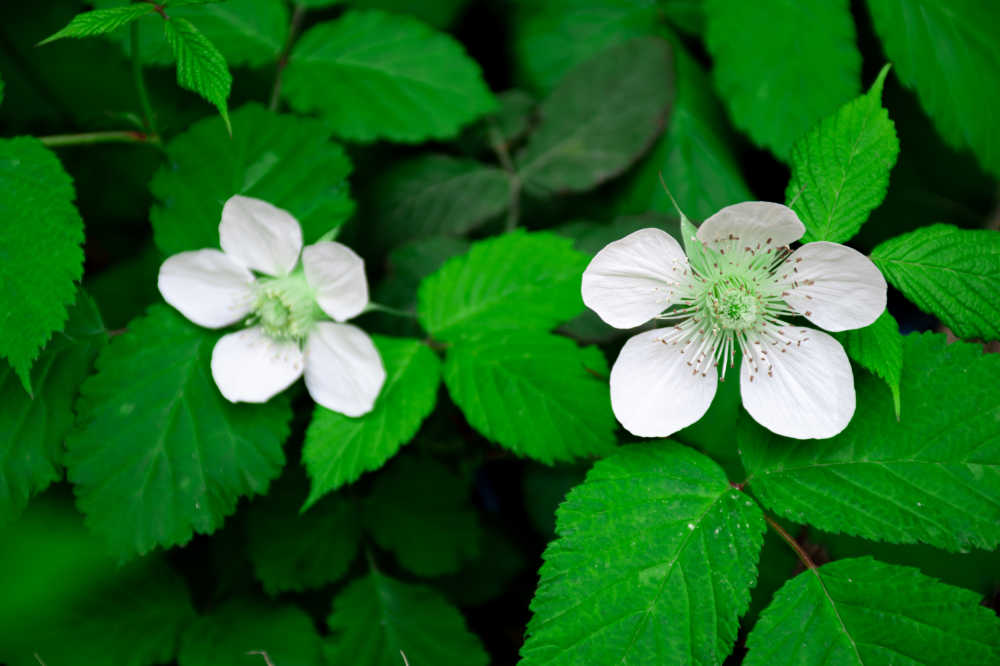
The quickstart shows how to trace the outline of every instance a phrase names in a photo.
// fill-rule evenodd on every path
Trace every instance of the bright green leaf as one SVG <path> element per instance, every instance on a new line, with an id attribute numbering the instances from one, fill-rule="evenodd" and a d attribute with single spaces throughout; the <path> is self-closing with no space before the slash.
<path id="1" fill-rule="evenodd" d="M 606 379 L 609 371 L 602 353 L 596 348 L 580 349 L 571 339 L 537 332 L 490 333 L 478 339 L 463 340 L 449 348 L 443 376 L 452 399 L 461 408 L 470 424 L 485 436 L 523 456 L 528 456 L 546 463 L 607 454 L 614 448 L 617 424 L 612 414 Z"/>
<path id="2" fill-rule="evenodd" d="M 446 29 L 453 23 L 470 0 L 422 0 L 418 3 L 411 0 L 346 0 L 349 5 L 361 9 L 377 9 L 400 14 L 409 14 L 422 21 L 440 29 Z M 331 0 L 308 0 L 309 3 L 317 4 L 321 2 L 329 6 Z"/>
<path id="3" fill-rule="evenodd" d="M 527 187 L 545 193 L 557 193 L 587 190 L 619 174 L 638 159 L 661 133 L 673 99 L 673 65 L 670 47 L 665 41 L 653 38 L 641 38 L 613 46 L 574 68 L 541 106 L 539 124 L 516 158 L 517 169 Z"/>
<path id="4" fill-rule="evenodd" d="M 282 396 L 265 405 L 232 404 L 224 399 L 213 382 L 210 370 L 211 353 L 219 334 L 199 328 L 165 306 L 153 306 L 145 317 L 130 322 L 127 332 L 113 339 L 97 359 L 98 372 L 84 383 L 77 409 L 80 422 L 67 441 L 67 473 L 75 488 L 79 507 L 87 516 L 89 526 L 108 540 L 114 553 L 123 558 L 153 549 L 186 543 L 194 533 L 211 533 L 234 511 L 239 497 L 264 492 L 285 463 L 282 445 L 289 432 L 290 408 L 288 400 Z"/>
<path id="5" fill-rule="evenodd" d="M 478 65 L 453 38 L 407 16 L 376 11 L 350 11 L 335 21 L 322 23 L 308 30 L 294 47 L 284 77 L 283 93 L 293 108 L 301 112 L 319 111 L 334 132 L 342 137 L 358 141 L 370 141 L 380 138 L 410 142 L 454 137 L 461 127 L 494 108 L 495 101 L 484 81 Z"/>
<path id="6" fill-rule="evenodd" d="M 0 357 L 6 357 L 17 374 L 25 390 L 31 392 L 29 373 L 34 360 L 54 332 L 61 329 L 67 317 L 67 307 L 73 302 L 76 292 L 75 282 L 83 275 L 83 223 L 73 203 L 75 196 L 72 182 L 57 157 L 38 140 L 30 137 L 19 137 L 12 139 L 0 139 L 0 228 L 0 316 Z"/>
<path id="7" fill-rule="evenodd" d="M 451 259 L 420 285 L 418 311 L 420 322 L 429 333 L 440 341 L 455 341 L 498 330 L 548 330 L 583 311 L 580 280 L 589 258 L 572 248 L 572 241 L 550 233 L 529 233 L 517 231 L 476 243 L 467 254 Z"/>
<path id="8" fill-rule="evenodd" d="M 859 231 L 871 212 L 881 204 L 889 187 L 889 174 L 897 159 L 899 146 L 894 124 L 881 104 L 883 84 L 889 69 L 887 65 L 882 70 L 868 93 L 846 104 L 794 144 L 791 157 L 792 176 L 786 191 L 786 198 L 806 227 L 803 243 L 822 240 L 841 243 L 850 239 Z"/>
<path id="9" fill-rule="evenodd" d="M 387 378 L 372 411 L 362 417 L 352 418 L 317 406 L 305 436 L 302 460 L 313 484 L 305 507 L 310 506 L 325 494 L 357 479 L 366 471 L 378 469 L 415 435 L 421 424 L 434 408 L 440 380 L 440 363 L 432 350 L 419 340 L 372 336 L 387 372 Z"/>
<path id="10" fill-rule="evenodd" d="M 739 624 L 738 618 L 748 606 L 765 524 L 758 506 L 730 485 L 721 468 L 705 456 L 674 442 L 624 446 L 617 454 L 596 463 L 583 484 L 572 490 L 557 512 L 557 539 L 544 551 L 539 586 L 531 606 L 534 615 L 527 628 L 528 638 L 521 650 L 523 666 L 576 666 L 583 664 L 720 664 L 733 648 Z"/>
<path id="11" fill-rule="evenodd" d="M 889 394 L 876 378 L 867 374 L 855 377 L 859 409 L 850 425 L 840 434 L 827 440 L 791 440 L 774 435 L 744 419 L 739 428 L 740 447 L 752 491 L 771 509 L 793 521 L 810 524 L 824 530 L 898 543 L 922 542 L 952 551 L 973 547 L 992 549 L 1000 542 L 1000 440 L 997 436 L 1000 402 L 995 383 L 1000 371 L 1000 356 L 982 353 L 979 346 L 961 342 L 947 344 L 943 335 L 926 333 L 905 336 L 901 384 L 902 418 L 897 423 Z"/>
<path id="12" fill-rule="evenodd" d="M 239 194 L 263 199 L 290 212 L 302 223 L 305 242 L 311 243 L 349 218 L 355 206 L 350 198 L 347 180 L 351 165 L 342 148 L 328 139 L 331 133 L 315 120 L 276 114 L 254 104 L 242 107 L 231 115 L 235 136 L 229 137 L 220 118 L 210 118 L 199 122 L 167 144 L 168 163 L 157 172 L 149 188 L 158 200 L 150 214 L 157 246 L 164 255 L 219 245 L 218 227 L 224 202 L 232 195 Z"/>
<path id="13" fill-rule="evenodd" d="M 886 309 L 875 322 L 864 328 L 845 331 L 834 335 L 844 346 L 850 358 L 886 381 L 892 394 L 894 410 L 898 420 L 900 416 L 901 405 L 900 398 L 900 385 L 903 361 L 903 339 L 896 321 Z"/>
<path id="14" fill-rule="evenodd" d="M 936 316 L 960 338 L 1000 339 L 1000 235 L 996 230 L 967 230 L 944 224 L 933 224 L 883 242 L 872 251 L 871 257 L 888 281 L 921 309 Z"/>
<path id="15" fill-rule="evenodd" d="M 772 666 L 825 663 L 862 666 L 868 664 L 986 664 L 1000 661 L 1000 621 L 990 609 L 980 606 L 978 596 L 970 591 L 946 585 L 922 574 L 917 569 L 881 563 L 870 558 L 840 560 L 802 572 L 780 589 L 747 639 L 748 653 L 744 663 L 748 666 Z"/>
<path id="16" fill-rule="evenodd" d="M 764 0 L 752 3 L 727 0 L 707 0 L 705 5 L 708 22 L 706 41 L 713 59 L 716 84 L 737 127 L 746 132 L 755 143 L 770 150 L 781 159 L 788 159 L 794 144 L 817 123 L 859 93 L 861 56 L 855 43 L 855 31 L 847 0 Z"/>
<path id="17" fill-rule="evenodd" d="M 197 93 L 217 107 L 230 135 L 232 130 L 227 107 L 232 81 L 225 58 L 211 42 L 188 20 L 181 18 L 173 18 L 163 23 L 165 37 L 177 61 L 177 78 L 179 86 Z"/>
<path id="18" fill-rule="evenodd" d="M 375 571 L 344 589 L 336 598 L 328 624 L 334 635 L 328 640 L 326 652 L 328 663 L 356 666 L 399 666 L 403 663 L 402 652 L 411 665 L 456 666 L 487 666 L 489 659 L 478 639 L 468 631 L 460 613 L 431 588 L 403 583 Z"/>
<path id="19" fill-rule="evenodd" d="M 99 35 L 114 31 L 154 11 L 156 7 L 151 3 L 138 3 L 87 12 L 75 15 L 68 25 L 38 44 L 40 46 L 59 39 L 69 37 L 80 38 Z"/>

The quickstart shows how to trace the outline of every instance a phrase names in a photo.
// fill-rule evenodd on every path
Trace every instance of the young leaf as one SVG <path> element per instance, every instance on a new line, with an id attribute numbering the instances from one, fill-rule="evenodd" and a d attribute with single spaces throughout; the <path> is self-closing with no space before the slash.
<path id="1" fill-rule="evenodd" d="M 540 123 L 516 158 L 517 169 L 526 186 L 545 193 L 585 191 L 621 173 L 644 153 L 661 133 L 673 99 L 673 64 L 669 45 L 661 39 L 642 38 L 613 46 L 573 69 L 540 108 Z"/>
<path id="2" fill-rule="evenodd" d="M 846 104 L 794 144 L 791 157 L 792 176 L 786 191 L 786 198 L 807 228 L 802 242 L 823 240 L 842 243 L 853 237 L 867 219 L 870 213 L 883 202 L 889 185 L 889 174 L 898 157 L 899 145 L 894 124 L 881 104 L 883 84 L 889 69 L 887 64 L 881 71 L 868 93 Z"/>
<path id="3" fill-rule="evenodd" d="M 233 599 L 206 616 L 201 617 L 186 630 L 182 636 L 178 659 L 179 666 L 247 666 L 254 663 L 265 664 L 262 653 L 266 653 L 271 663 L 281 666 L 314 666 L 322 662 L 322 643 L 311 618 L 298 607 L 289 605 L 273 606 L 246 599 Z"/>
<path id="4" fill-rule="evenodd" d="M 872 251 L 871 258 L 883 273 L 888 281 L 921 309 L 935 315 L 959 337 L 992 340 L 1000 339 L 1000 235 L 996 230 L 967 230 L 944 224 L 933 224 L 885 241 Z"/>
<path id="5" fill-rule="evenodd" d="M 489 334 L 477 339 L 465 339 L 451 347 L 446 360 L 444 378 L 451 397 L 462 410 L 470 424 L 484 435 L 519 454 L 547 463 L 608 454 L 614 447 L 617 424 L 612 414 L 605 376 L 609 373 L 606 360 L 597 348 L 580 349 L 572 340 L 539 332 L 521 331 Z"/>
<path id="6" fill-rule="evenodd" d="M 921 103 L 946 141 L 956 148 L 970 147 L 982 165 L 995 176 L 1000 176 L 1000 135 L 996 131 L 996 118 L 991 110 L 1000 107 L 1000 43 L 995 37 L 996 7 L 991 3 L 974 0 L 960 0 L 944 3 L 933 0 L 867 0 L 874 25 L 887 55 L 894 65 L 902 82 L 917 92 Z"/>
<path id="7" fill-rule="evenodd" d="M 328 664 L 350 664 L 354 666 L 400 666 L 403 662 L 402 654 L 411 665 L 426 664 L 436 666 L 486 666 L 489 660 L 478 639 L 469 632 L 460 613 L 431 588 L 399 582 L 374 570 L 369 575 L 352 583 L 336 597 L 328 624 L 334 635 L 327 641 L 326 654 Z"/>
<path id="8" fill-rule="evenodd" d="M 80 421 L 67 440 L 67 474 L 74 484 L 79 507 L 88 516 L 88 525 L 108 540 L 114 553 L 122 558 L 147 552 L 158 545 L 166 547 L 186 543 L 194 533 L 210 533 L 219 527 L 241 496 L 265 492 L 284 464 L 283 443 L 288 434 L 291 411 L 288 400 L 282 396 L 265 405 L 232 404 L 221 396 L 210 375 L 210 357 L 218 334 L 197 327 L 166 306 L 152 306 L 145 317 L 130 322 L 127 332 L 113 339 L 97 359 L 98 372 L 84 383 L 77 409 Z"/>
<path id="9" fill-rule="evenodd" d="M 6 357 L 27 392 L 32 393 L 29 374 L 32 364 L 52 333 L 62 328 L 67 317 L 67 307 L 73 302 L 76 292 L 75 283 L 83 273 L 83 222 L 73 203 L 75 197 L 73 183 L 56 156 L 39 141 L 29 136 L 0 140 L 0 209 L 0 245 L 3 255 L 0 268 L 0 357 Z"/>
<path id="10" fill-rule="evenodd" d="M 386 246 L 392 246 L 406 240 L 440 234 L 460 235 L 503 213 L 509 204 L 511 193 L 510 177 L 502 170 L 481 164 L 473 160 L 458 159 L 442 155 L 426 154 L 396 164 L 379 175 L 370 192 L 372 219 L 379 242 Z"/>
<path id="11" fill-rule="evenodd" d="M 886 381 L 892 394 L 894 410 L 898 421 L 900 417 L 901 404 L 900 399 L 900 385 L 903 362 L 903 339 L 896 321 L 886 309 L 875 322 L 864 328 L 845 331 L 834 335 L 844 346 L 850 358 Z"/>
<path id="12" fill-rule="evenodd" d="M 731 487 L 722 470 L 708 458 L 671 441 L 631 445 L 595 464 L 584 483 L 571 491 L 557 512 L 557 539 L 545 550 L 538 589 L 531 605 L 534 615 L 527 628 L 528 637 L 521 650 L 523 666 L 576 666 L 580 664 L 673 663 L 719 664 L 732 649 L 739 625 L 738 619 L 749 604 L 765 524 L 760 509 L 743 494 Z"/>
<path id="13" fill-rule="evenodd" d="M 139 3 L 104 9 L 100 9 L 75 15 L 68 25 L 39 43 L 40 46 L 62 38 L 70 37 L 79 38 L 99 35 L 111 32 L 155 11 L 155 5 L 151 3 Z"/>
<path id="14" fill-rule="evenodd" d="M 307 31 L 293 49 L 285 74 L 284 93 L 292 107 L 301 112 L 319 111 L 337 135 L 357 141 L 370 141 L 381 138 L 411 142 L 455 137 L 461 127 L 494 108 L 495 101 L 484 81 L 478 65 L 453 38 L 407 16 L 376 11 L 350 11 L 335 21 L 320 24 Z"/>
<path id="15" fill-rule="evenodd" d="M 981 353 L 979 346 L 961 342 L 948 345 L 943 335 L 926 333 L 906 335 L 900 391 L 904 409 L 898 422 L 893 413 L 890 395 L 874 376 L 855 376 L 858 410 L 851 424 L 840 434 L 828 440 L 794 440 L 778 437 L 744 419 L 738 431 L 741 453 L 753 492 L 770 508 L 791 520 L 826 530 L 897 543 L 922 542 L 952 551 L 973 547 L 993 549 L 1000 541 L 1000 440 L 997 436 L 997 416 L 1000 412 L 1000 397 L 996 390 L 996 378 L 1000 372 L 1000 356 Z"/>
<path id="16" fill-rule="evenodd" d="M 978 596 L 970 591 L 943 584 L 912 568 L 882 563 L 870 558 L 837 560 L 818 568 L 804 571 L 781 587 L 747 639 L 747 666 L 776 666 L 796 664 L 829 663 L 860 666 L 874 663 L 973 664 L 995 663 L 1000 657 L 1000 621 L 991 610 L 980 605 Z"/>
<path id="17" fill-rule="evenodd" d="M 545 331 L 573 317 L 583 310 L 580 288 L 580 277 L 589 259 L 572 248 L 572 240 L 552 234 L 517 231 L 476 243 L 467 254 L 448 260 L 441 269 L 423 281 L 420 287 L 418 309 L 420 322 L 429 333 L 440 341 L 455 341 L 498 330 L 528 330 Z"/>
<path id="18" fill-rule="evenodd" d="M 432 350 L 419 340 L 372 336 L 387 372 L 386 381 L 371 412 L 359 418 L 352 418 L 317 406 L 305 436 L 302 459 L 313 485 L 304 507 L 309 507 L 324 495 L 358 478 L 365 472 L 379 468 L 415 435 L 421 424 L 434 408 L 440 379 L 440 363 Z"/>
<path id="19" fill-rule="evenodd" d="M 709 0 L 705 5 L 708 22 L 706 40 L 713 59 L 716 84 L 737 127 L 746 132 L 755 143 L 770 150 L 780 159 L 788 159 L 794 143 L 817 123 L 859 92 L 861 56 L 855 43 L 855 31 L 847 0 L 765 0 L 753 3 Z"/>
<path id="20" fill-rule="evenodd" d="M 458 571 L 463 561 L 477 556 L 479 545 L 479 527 L 474 509 L 469 502 L 469 484 L 440 463 L 428 458 L 405 457 L 389 467 L 377 477 L 370 496 L 366 500 L 364 507 L 364 525 L 380 547 L 393 552 L 403 567 L 422 577 L 432 577 Z"/>
<path id="21" fill-rule="evenodd" d="M 354 209 L 347 181 L 352 166 L 341 146 L 329 141 L 330 132 L 318 121 L 274 113 L 252 103 L 232 113 L 234 135 L 231 139 L 219 118 L 209 118 L 195 124 L 167 144 L 168 164 L 158 169 L 149 188 L 157 200 L 150 213 L 156 245 L 164 255 L 208 247 L 218 247 L 221 212 L 225 201 L 235 193 L 260 198 L 289 211 L 302 224 L 305 243 L 311 243 L 349 218 Z"/>
<path id="22" fill-rule="evenodd" d="M 103 323 L 94 303 L 86 293 L 79 291 L 75 305 L 70 308 L 69 317 L 64 332 L 55 334 L 31 370 L 34 397 L 28 397 L 12 370 L 0 365 L 0 487 L 0 526 L 20 515 L 30 497 L 62 478 L 63 440 L 73 424 L 74 417 L 72 406 L 80 385 L 90 371 L 94 359 L 106 341 Z"/>
<path id="23" fill-rule="evenodd" d="M 232 130 L 227 108 L 227 102 L 230 92 L 232 81 L 225 58 L 211 42 L 187 19 L 174 18 L 164 22 L 164 35 L 177 61 L 177 79 L 180 86 L 197 93 L 217 107 L 230 135 Z"/>

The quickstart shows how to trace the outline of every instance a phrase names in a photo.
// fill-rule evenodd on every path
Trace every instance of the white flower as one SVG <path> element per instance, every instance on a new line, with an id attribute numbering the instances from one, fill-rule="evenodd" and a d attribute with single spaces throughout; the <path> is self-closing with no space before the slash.
<path id="1" fill-rule="evenodd" d="M 773 202 L 746 202 L 724 208 L 704 222 L 690 240 L 691 256 L 687 257 L 676 240 L 660 229 L 642 229 L 606 246 L 593 259 L 582 276 L 582 300 L 607 323 L 618 328 L 632 328 L 653 319 L 673 320 L 673 325 L 640 333 L 626 342 L 610 374 L 612 409 L 624 427 L 637 436 L 666 436 L 692 424 L 705 414 L 716 392 L 719 363 L 724 378 L 727 365 L 733 365 L 737 346 L 741 351 L 740 386 L 743 405 L 754 419 L 777 434 L 800 439 L 832 437 L 846 427 L 856 408 L 851 366 L 841 345 L 827 333 L 786 323 L 786 317 L 801 316 L 830 332 L 869 326 L 886 306 L 886 280 L 869 259 L 849 247 L 829 242 L 809 242 L 793 252 L 787 246 L 801 237 L 805 228 L 792 209 Z"/>
<path id="2" fill-rule="evenodd" d="M 317 404 L 355 418 L 371 410 L 387 375 L 371 338 L 356 326 L 341 323 L 361 313 L 368 304 L 368 288 L 362 259 L 349 248 L 337 242 L 319 242 L 303 249 L 301 226 L 289 213 L 261 200 L 235 195 L 225 203 L 219 228 L 222 251 L 207 249 L 185 252 L 169 257 L 159 269 L 158 287 L 164 299 L 192 322 L 208 328 L 223 328 L 246 318 L 248 328 L 222 336 L 213 349 L 210 371 L 223 396 L 231 402 L 265 402 L 304 375 L 307 389 Z"/>

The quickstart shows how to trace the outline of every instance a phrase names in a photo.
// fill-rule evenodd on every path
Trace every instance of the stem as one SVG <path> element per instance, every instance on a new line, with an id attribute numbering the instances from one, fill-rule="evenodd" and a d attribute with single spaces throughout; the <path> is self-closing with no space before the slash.
<path id="1" fill-rule="evenodd" d="M 767 523 L 795 552 L 799 559 L 807 569 L 817 569 L 817 565 L 812 560 L 806 552 L 791 535 L 778 524 L 771 516 L 764 514 L 764 517 Z"/>
<path id="2" fill-rule="evenodd" d="M 492 118 L 489 122 L 488 134 L 491 147 L 496 154 L 504 170 L 509 175 L 511 188 L 508 206 L 508 212 L 504 230 L 510 232 L 518 226 L 520 215 L 520 205 L 521 181 L 509 153 L 507 144 Z"/>
<path id="3" fill-rule="evenodd" d="M 132 68 L 134 81 L 144 117 L 144 123 L 149 135 L 156 138 L 156 142 L 159 142 L 152 108 L 145 84 L 142 68 L 140 52 L 139 31 L 139 21 L 133 21 L 130 26 L 130 32 L 132 56 Z"/>
<path id="4" fill-rule="evenodd" d="M 278 61 L 276 74 L 269 105 L 270 111 L 276 111 L 279 103 L 282 84 L 282 78 L 283 72 L 287 64 L 289 53 L 302 23 L 306 11 L 306 7 L 300 3 L 295 3 L 287 38 Z"/>
<path id="5" fill-rule="evenodd" d="M 391 307 L 372 302 L 369 302 L 364 311 L 364 313 L 371 312 L 381 312 L 402 317 L 411 318 L 415 319 L 418 316 L 414 313 L 409 311 Z"/>
<path id="6" fill-rule="evenodd" d="M 124 131 L 108 131 L 44 136 L 38 138 L 45 146 L 54 147 L 120 142 L 129 143 L 159 143 L 159 136 L 137 131 L 126 130 Z"/>

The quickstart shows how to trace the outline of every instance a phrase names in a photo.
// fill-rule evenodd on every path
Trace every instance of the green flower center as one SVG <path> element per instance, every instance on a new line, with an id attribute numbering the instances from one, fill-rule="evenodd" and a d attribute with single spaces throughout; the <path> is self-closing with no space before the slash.
<path id="1" fill-rule="evenodd" d="M 711 309 L 718 322 L 723 328 L 731 330 L 744 330 L 751 327 L 758 321 L 761 308 L 757 297 L 752 293 L 736 288 L 728 288 L 710 298 Z"/>
<path id="2" fill-rule="evenodd" d="M 307 283 L 303 273 L 298 272 L 286 277 L 261 279 L 258 283 L 252 314 L 248 323 L 261 326 L 269 337 L 278 340 L 301 340 L 307 335 L 313 323 L 321 314 L 317 307 L 314 293 Z"/>

